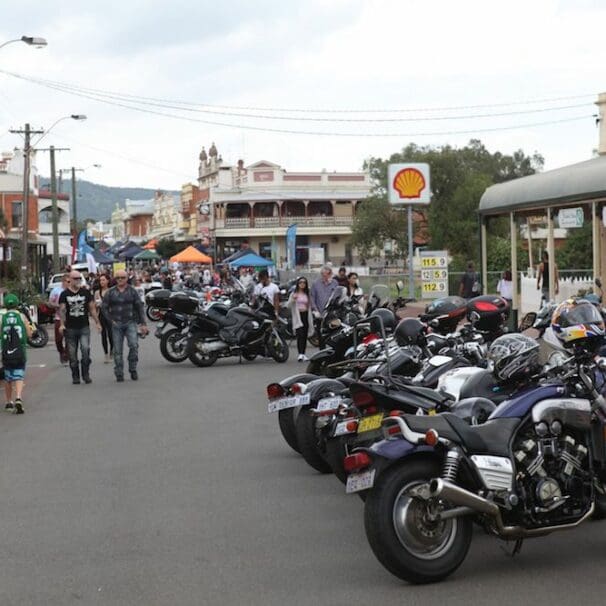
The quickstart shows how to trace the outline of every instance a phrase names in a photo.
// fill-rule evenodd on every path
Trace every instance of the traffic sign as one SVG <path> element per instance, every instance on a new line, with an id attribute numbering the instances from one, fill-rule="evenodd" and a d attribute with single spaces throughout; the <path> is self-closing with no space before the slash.
<path id="1" fill-rule="evenodd" d="M 421 262 L 422 298 L 436 298 L 448 295 L 448 256 L 447 251 L 421 251 Z"/>

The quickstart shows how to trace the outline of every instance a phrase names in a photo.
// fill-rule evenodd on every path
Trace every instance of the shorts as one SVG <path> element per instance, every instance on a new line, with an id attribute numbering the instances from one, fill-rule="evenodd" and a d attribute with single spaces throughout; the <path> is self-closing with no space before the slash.
<path id="1" fill-rule="evenodd" d="M 25 374 L 25 367 L 21 368 L 8 368 L 4 367 L 3 372 L 4 370 L 4 380 L 8 382 L 12 382 L 24 380 Z"/>

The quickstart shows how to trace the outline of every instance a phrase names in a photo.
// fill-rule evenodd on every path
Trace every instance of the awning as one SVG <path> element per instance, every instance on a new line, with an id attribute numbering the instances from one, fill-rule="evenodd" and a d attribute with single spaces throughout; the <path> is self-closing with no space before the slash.
<path id="1" fill-rule="evenodd" d="M 264 267 L 273 266 L 274 262 L 268 259 L 266 259 L 252 252 L 241 257 L 229 263 L 233 267 Z"/>

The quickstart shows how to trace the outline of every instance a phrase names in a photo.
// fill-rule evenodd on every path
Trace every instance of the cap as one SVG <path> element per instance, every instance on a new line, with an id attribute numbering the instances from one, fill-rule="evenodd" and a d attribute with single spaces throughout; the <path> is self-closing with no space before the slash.
<path id="1" fill-rule="evenodd" d="M 4 305 L 8 308 L 14 308 L 18 306 L 20 301 L 19 300 L 18 296 L 12 293 L 8 293 L 4 298 Z"/>

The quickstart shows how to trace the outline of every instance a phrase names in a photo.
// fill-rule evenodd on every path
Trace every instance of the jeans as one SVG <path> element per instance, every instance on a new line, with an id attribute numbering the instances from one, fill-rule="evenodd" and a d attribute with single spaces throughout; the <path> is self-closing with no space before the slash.
<path id="1" fill-rule="evenodd" d="M 82 375 L 87 377 L 91 363 L 90 354 L 90 328 L 87 326 L 79 329 L 69 328 L 65 328 L 65 337 L 70 366 L 73 378 L 79 378 L 80 374 L 78 355 L 78 346 L 80 347 L 81 355 L 81 361 Z"/>
<path id="2" fill-rule="evenodd" d="M 116 376 L 123 376 L 124 372 L 123 350 L 124 338 L 126 337 L 129 350 L 128 357 L 128 364 L 129 372 L 133 372 L 137 370 L 138 356 L 138 339 L 137 324 L 134 322 L 129 322 L 125 324 L 112 323 L 113 350 L 114 370 Z"/>
<path id="3" fill-rule="evenodd" d="M 54 320 L 54 328 L 55 342 L 57 350 L 60 355 L 61 362 L 64 362 L 68 360 L 68 354 L 66 349 L 65 340 L 65 335 L 60 332 L 59 328 L 61 324 L 61 320 Z"/>

